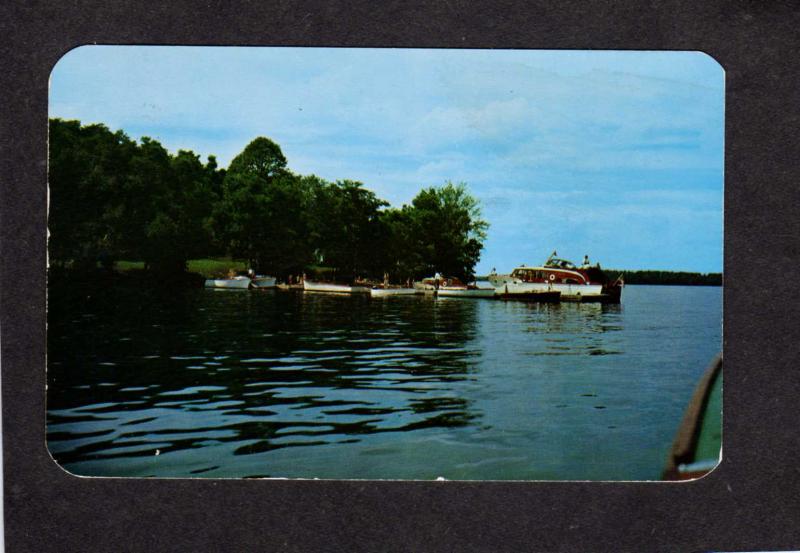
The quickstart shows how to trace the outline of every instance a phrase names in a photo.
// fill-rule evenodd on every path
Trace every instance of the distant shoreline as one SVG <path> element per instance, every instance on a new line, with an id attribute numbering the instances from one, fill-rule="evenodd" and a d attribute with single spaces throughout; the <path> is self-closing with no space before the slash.
<path id="1" fill-rule="evenodd" d="M 634 270 L 604 269 L 607 275 L 612 278 L 619 274 L 623 275 L 624 283 L 629 284 L 676 285 L 705 286 L 722 286 L 722 273 L 705 273 L 678 271 Z"/>

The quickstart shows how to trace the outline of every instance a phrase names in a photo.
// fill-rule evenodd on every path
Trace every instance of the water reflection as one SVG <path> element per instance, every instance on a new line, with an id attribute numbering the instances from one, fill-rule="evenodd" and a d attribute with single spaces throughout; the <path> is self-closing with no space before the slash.
<path id="1" fill-rule="evenodd" d="M 94 290 L 56 289 L 49 290 L 48 365 L 48 446 L 59 463 L 77 474 L 129 476 L 268 476 L 354 478 L 640 478 L 656 477 L 686 400 L 708 359 L 719 347 L 719 295 L 694 290 L 690 299 L 669 291 L 629 292 L 625 305 L 545 304 L 417 297 L 371 298 L 272 291 L 236 292 L 146 290 L 120 287 Z"/>
<path id="2" fill-rule="evenodd" d="M 212 291 L 190 291 L 183 294 L 141 298 L 137 290 L 107 290 L 84 298 L 81 317 L 62 320 L 65 310 L 77 307 L 75 299 L 51 294 L 48 442 L 58 461 L 68 466 L 82 460 L 129 458 L 207 447 L 210 443 L 234 443 L 233 456 L 261 453 L 281 448 L 357 442 L 361 435 L 467 425 L 480 416 L 468 398 L 459 396 L 458 382 L 469 379 L 476 352 L 467 346 L 475 331 L 476 304 L 471 302 L 436 302 L 428 298 L 405 298 L 399 302 L 372 302 L 369 298 L 289 293 L 216 294 Z"/>

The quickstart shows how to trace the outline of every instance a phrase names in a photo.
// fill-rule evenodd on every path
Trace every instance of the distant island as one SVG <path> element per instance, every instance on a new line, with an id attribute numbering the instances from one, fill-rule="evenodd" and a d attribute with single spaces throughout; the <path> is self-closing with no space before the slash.
<path id="1" fill-rule="evenodd" d="M 604 269 L 610 275 L 622 274 L 626 284 L 669 285 L 714 286 L 722 286 L 722 273 L 705 273 L 674 271 L 652 270 L 636 270 Z"/>

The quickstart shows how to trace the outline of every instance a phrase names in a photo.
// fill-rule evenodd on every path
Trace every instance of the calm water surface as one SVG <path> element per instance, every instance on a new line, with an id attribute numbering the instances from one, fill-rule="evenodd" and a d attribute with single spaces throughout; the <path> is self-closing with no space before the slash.
<path id="1" fill-rule="evenodd" d="M 163 292 L 121 286 L 102 290 L 50 289 L 48 337 L 48 447 L 59 464 L 75 474 L 103 476 L 384 478 L 402 479 L 658 479 L 684 409 L 703 370 L 721 347 L 721 287 L 626 286 L 621 305 L 577 304 L 537 304 L 453 298 L 403 297 L 377 299 L 295 292 L 187 290 Z"/>

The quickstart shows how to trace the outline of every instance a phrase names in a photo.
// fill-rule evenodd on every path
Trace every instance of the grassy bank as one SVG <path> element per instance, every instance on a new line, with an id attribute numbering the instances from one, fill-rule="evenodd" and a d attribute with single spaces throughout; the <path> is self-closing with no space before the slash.
<path id="1" fill-rule="evenodd" d="M 212 258 L 207 259 L 199 259 L 187 261 L 187 272 L 199 274 L 207 278 L 226 275 L 230 269 L 238 272 L 247 271 L 247 264 L 242 261 L 231 260 L 230 258 Z M 131 271 L 144 270 L 144 262 L 140 261 L 118 261 L 115 265 L 116 270 L 123 273 Z"/>

